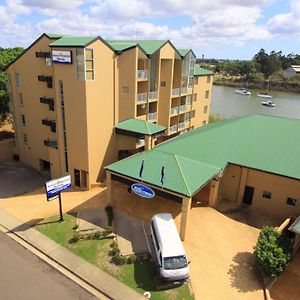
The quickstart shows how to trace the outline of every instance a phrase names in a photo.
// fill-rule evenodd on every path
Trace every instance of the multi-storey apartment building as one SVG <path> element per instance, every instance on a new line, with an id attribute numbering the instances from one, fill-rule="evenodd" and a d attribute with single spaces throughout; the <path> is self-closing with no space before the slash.
<path id="1" fill-rule="evenodd" d="M 212 73 L 195 66 L 195 56 L 192 50 L 176 49 L 169 40 L 113 41 L 106 41 L 99 37 L 79 37 L 50 34 L 43 34 L 19 57 L 6 68 L 10 81 L 10 91 L 15 122 L 16 142 L 15 152 L 23 162 L 41 171 L 50 171 L 53 178 L 70 174 L 75 185 L 86 188 L 104 179 L 104 166 L 121 158 L 142 150 L 151 148 L 157 143 L 208 122 L 212 83 Z"/>

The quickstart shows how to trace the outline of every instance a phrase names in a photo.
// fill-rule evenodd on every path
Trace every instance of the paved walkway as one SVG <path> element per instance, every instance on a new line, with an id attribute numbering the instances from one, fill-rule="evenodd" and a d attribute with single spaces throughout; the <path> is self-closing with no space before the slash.
<path id="1" fill-rule="evenodd" d="M 94 266 L 77 256 L 39 232 L 20 221 L 2 210 L 0 210 L 0 224 L 9 231 L 13 231 L 17 235 L 28 243 L 36 248 L 44 254 L 51 258 L 56 262 L 80 278 L 87 282 L 96 289 L 100 290 L 103 294 L 112 299 L 143 299 L 145 298 L 113 277 Z"/>

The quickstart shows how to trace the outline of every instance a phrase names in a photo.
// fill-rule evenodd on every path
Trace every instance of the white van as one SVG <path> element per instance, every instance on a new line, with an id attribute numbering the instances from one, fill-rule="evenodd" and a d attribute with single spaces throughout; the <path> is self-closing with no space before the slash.
<path id="1" fill-rule="evenodd" d="M 151 235 L 157 259 L 160 274 L 163 280 L 168 281 L 182 281 L 186 280 L 189 276 L 189 270 L 187 258 L 181 241 L 175 224 L 171 214 L 167 213 L 161 213 L 153 216 L 150 227 L 151 229 Z"/>

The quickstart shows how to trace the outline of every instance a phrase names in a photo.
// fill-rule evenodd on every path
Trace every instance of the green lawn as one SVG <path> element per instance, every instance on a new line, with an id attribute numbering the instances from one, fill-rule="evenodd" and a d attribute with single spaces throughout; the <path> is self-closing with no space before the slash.
<path id="1" fill-rule="evenodd" d="M 135 290 L 141 294 L 145 291 L 151 291 L 151 299 L 194 299 L 190 292 L 187 284 L 171 289 L 160 291 L 156 290 L 156 271 L 154 263 L 150 261 L 139 261 L 133 264 L 128 264 L 121 266 L 117 266 L 111 263 L 110 262 L 110 257 L 108 254 L 110 250 L 111 239 L 80 241 L 71 245 L 69 242 L 75 232 L 72 228 L 76 225 L 76 217 L 68 214 L 64 215 L 65 222 L 61 224 L 58 221 L 59 217 L 57 216 L 49 218 L 39 223 L 34 227 L 39 231 L 74 253 L 105 271 Z"/>

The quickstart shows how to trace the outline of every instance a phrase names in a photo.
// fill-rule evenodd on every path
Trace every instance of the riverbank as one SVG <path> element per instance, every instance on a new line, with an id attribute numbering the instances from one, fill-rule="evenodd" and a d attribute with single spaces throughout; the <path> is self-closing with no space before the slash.
<path id="1" fill-rule="evenodd" d="M 245 87 L 251 89 L 266 90 L 267 84 L 267 82 L 247 82 L 247 83 L 238 79 L 231 79 L 222 77 L 218 77 L 214 79 L 214 85 L 226 86 L 233 87 Z M 296 93 L 300 93 L 300 83 L 298 82 L 290 82 L 280 81 L 282 82 L 276 81 L 270 81 L 269 84 L 269 90 L 273 91 L 288 92 Z"/>

